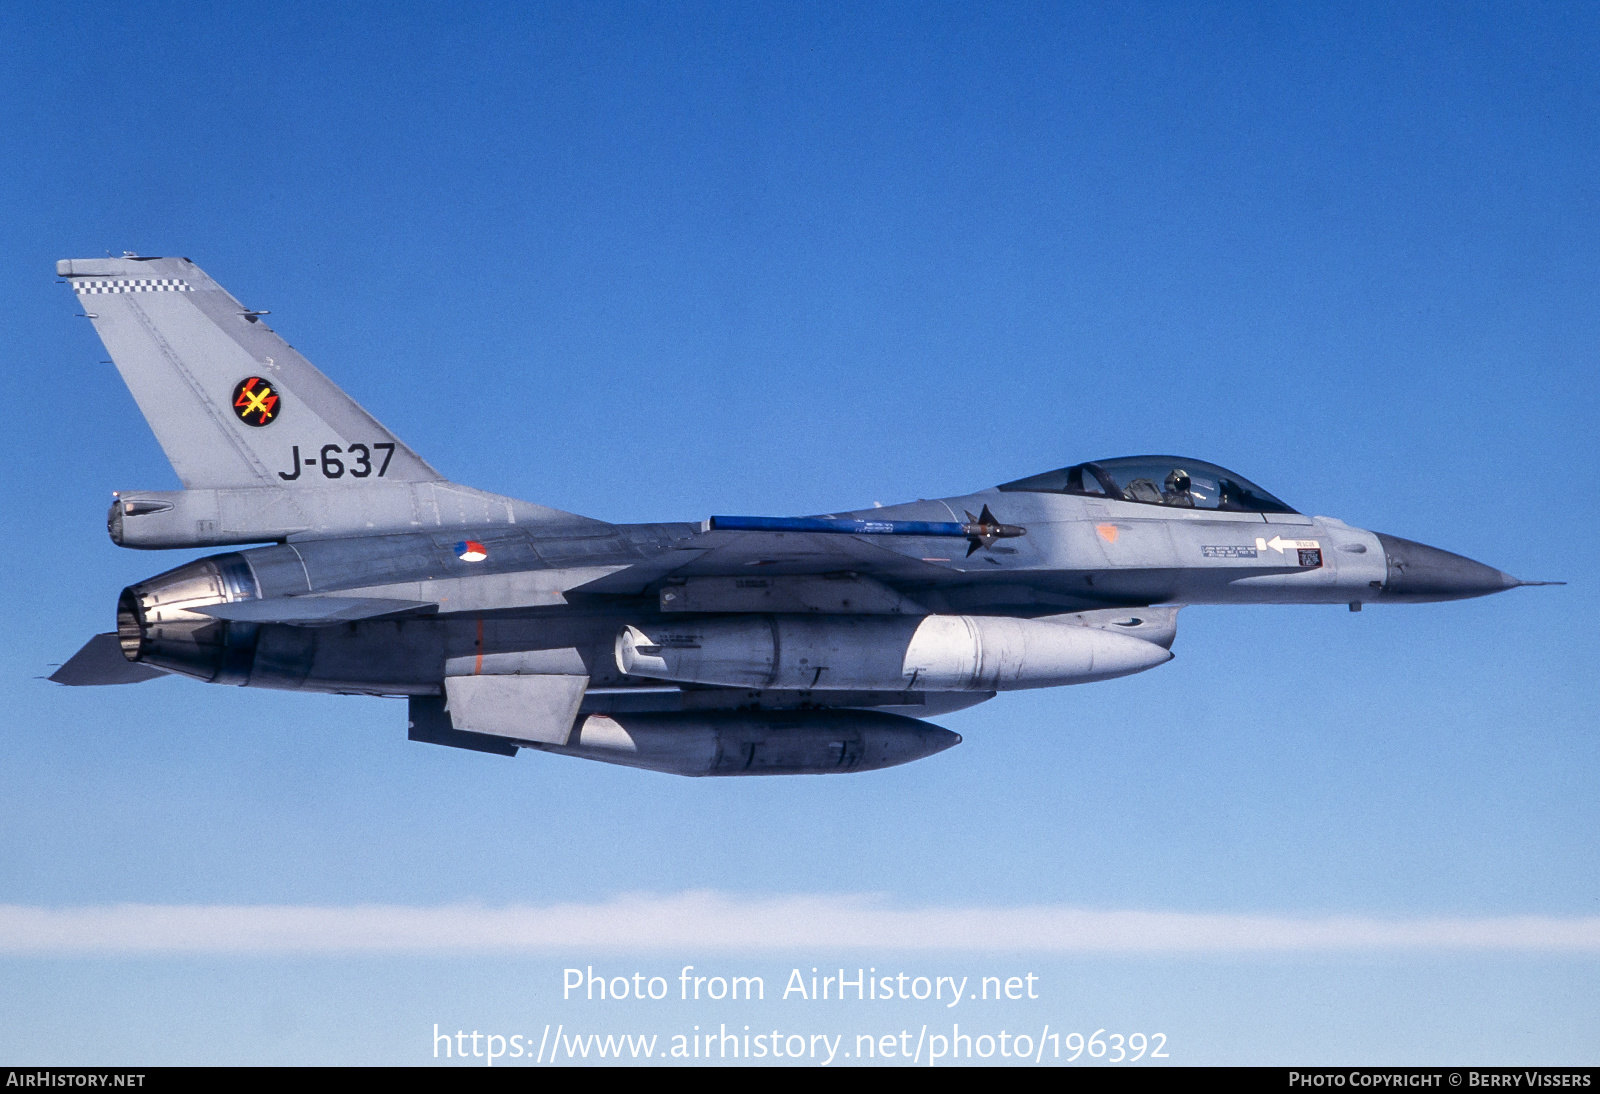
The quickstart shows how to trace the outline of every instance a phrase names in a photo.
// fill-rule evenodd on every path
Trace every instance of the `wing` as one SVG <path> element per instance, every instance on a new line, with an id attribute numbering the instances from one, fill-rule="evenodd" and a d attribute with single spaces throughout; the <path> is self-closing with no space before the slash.
<path id="1" fill-rule="evenodd" d="M 252 600 L 204 606 L 190 609 L 197 613 L 215 618 L 243 622 L 288 624 L 306 626 L 323 626 L 417 612 L 436 612 L 439 606 L 436 602 L 375 598 L 318 596 L 293 596 L 262 600 Z"/>
<path id="2" fill-rule="evenodd" d="M 850 573 L 865 575 L 887 584 L 948 583 L 970 565 L 964 560 L 967 544 L 963 539 L 894 537 L 893 545 L 874 541 L 892 538 L 811 532 L 782 532 L 711 529 L 676 540 L 672 549 L 572 591 L 632 595 L 647 591 L 654 583 L 711 576 L 735 578 Z"/>

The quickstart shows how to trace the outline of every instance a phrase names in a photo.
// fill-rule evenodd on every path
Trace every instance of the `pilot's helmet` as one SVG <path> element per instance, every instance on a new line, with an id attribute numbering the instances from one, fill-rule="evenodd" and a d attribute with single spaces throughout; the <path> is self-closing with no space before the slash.
<path id="1" fill-rule="evenodd" d="M 1191 488 L 1191 481 L 1187 472 L 1182 469 L 1174 469 L 1167 476 L 1165 482 L 1166 491 L 1170 493 L 1179 493 L 1188 492 Z"/>

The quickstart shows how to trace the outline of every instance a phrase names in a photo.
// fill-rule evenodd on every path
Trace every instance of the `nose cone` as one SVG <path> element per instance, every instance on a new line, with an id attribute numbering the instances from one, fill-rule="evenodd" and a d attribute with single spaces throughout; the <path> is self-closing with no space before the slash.
<path id="1" fill-rule="evenodd" d="M 1382 601 L 1429 602 L 1471 598 L 1498 592 L 1523 584 L 1517 578 L 1482 563 L 1433 547 L 1381 533 L 1375 533 L 1384 550 L 1387 566 L 1387 577 L 1382 590 Z"/>

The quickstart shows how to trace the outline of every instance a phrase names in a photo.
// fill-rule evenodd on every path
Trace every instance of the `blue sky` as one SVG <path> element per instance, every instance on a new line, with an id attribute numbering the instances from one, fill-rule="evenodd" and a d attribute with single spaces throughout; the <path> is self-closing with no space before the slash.
<path id="1" fill-rule="evenodd" d="M 1596 391 L 1600 18 L 1580 7 L 1163 6 L 455 5 L 410 5 L 13 7 L 0 14 L 0 189 L 5 505 L 0 546 L 14 613 L 0 656 L 6 762 L 0 770 L 0 904 L 18 910 L 156 906 L 605 907 L 624 894 L 861 898 L 910 909 L 1029 907 L 1383 921 L 1600 915 L 1600 764 L 1594 688 Z M 841 779 L 681 780 L 548 756 L 503 760 L 407 743 L 398 702 L 215 689 L 184 681 L 71 691 L 34 679 L 110 624 L 117 591 L 190 555 L 120 551 L 103 533 L 111 489 L 176 487 L 176 479 L 51 264 L 120 250 L 190 256 L 451 478 L 616 522 L 813 512 L 967 491 L 1089 458 L 1179 452 L 1235 468 L 1301 509 L 1451 549 L 1524 576 L 1571 583 L 1451 605 L 1186 609 L 1170 666 L 1107 684 L 1007 696 L 939 721 L 965 735 L 962 747 L 911 767 Z M 865 949 L 816 943 L 734 959 L 709 942 L 628 962 L 748 961 L 774 971 L 819 963 L 1036 964 L 1053 994 L 1017 1019 L 1163 1021 L 1186 1062 L 1596 1062 L 1600 1037 L 1595 948 L 1428 946 L 1101 955 L 997 949 L 903 956 L 891 936 Z M 530 950 L 506 943 L 497 958 L 407 946 L 382 954 L 21 952 L 0 958 L 0 1058 L 34 1062 L 423 1061 L 428 1025 L 561 1022 L 560 969 L 612 959 L 602 943 Z"/>

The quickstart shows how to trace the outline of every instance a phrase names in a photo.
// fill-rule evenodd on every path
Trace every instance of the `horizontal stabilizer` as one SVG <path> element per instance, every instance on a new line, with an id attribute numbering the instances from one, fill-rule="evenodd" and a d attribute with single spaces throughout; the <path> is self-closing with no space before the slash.
<path id="1" fill-rule="evenodd" d="M 215 618 L 241 622 L 288 624 L 307 626 L 322 626 L 411 612 L 434 611 L 438 607 L 437 603 L 394 599 L 304 596 L 245 601 L 196 607 L 190 610 Z"/>
<path id="2" fill-rule="evenodd" d="M 93 686 L 137 683 L 168 675 L 162 670 L 128 661 L 123 653 L 115 633 L 95 635 L 68 661 L 49 677 L 51 681 L 68 686 Z"/>

